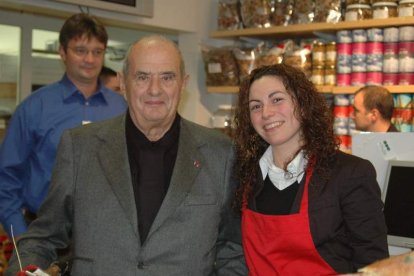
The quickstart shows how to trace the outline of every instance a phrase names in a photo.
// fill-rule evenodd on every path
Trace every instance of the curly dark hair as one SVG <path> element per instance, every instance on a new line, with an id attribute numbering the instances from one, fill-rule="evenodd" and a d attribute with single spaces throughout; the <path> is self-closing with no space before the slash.
<path id="1" fill-rule="evenodd" d="M 328 166 L 332 158 L 339 147 L 339 140 L 334 136 L 333 123 L 333 115 L 325 100 L 301 70 L 285 64 L 275 64 L 277 65 L 265 66 L 253 70 L 248 79 L 245 80 L 240 87 L 238 103 L 235 113 L 235 130 L 234 139 L 237 151 L 237 173 L 240 179 L 240 185 L 236 193 L 235 204 L 236 209 L 240 209 L 244 194 L 248 197 L 252 192 L 255 180 L 260 172 L 258 164 L 260 159 L 269 145 L 268 143 L 259 136 L 253 127 L 250 120 L 249 99 L 250 86 L 257 80 L 265 76 L 273 76 L 281 79 L 287 91 L 292 97 L 295 107 L 294 111 L 297 118 L 301 125 L 303 146 L 299 149 L 304 151 L 304 155 L 308 160 L 314 156 L 315 168 L 319 174 L 327 179 L 329 172 Z M 287 165 L 290 161 L 285 164 L 285 171 Z"/>

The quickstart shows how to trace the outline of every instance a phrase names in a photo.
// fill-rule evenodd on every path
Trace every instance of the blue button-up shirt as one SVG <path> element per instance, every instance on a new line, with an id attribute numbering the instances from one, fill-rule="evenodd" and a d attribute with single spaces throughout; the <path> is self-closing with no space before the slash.
<path id="1" fill-rule="evenodd" d="M 25 231 L 27 227 L 21 209 L 26 208 L 35 214 L 47 194 L 58 143 L 64 130 L 80 126 L 84 123 L 104 120 L 125 113 L 127 106 L 123 97 L 100 85 L 98 91 L 86 100 L 73 83 L 64 75 L 60 81 L 39 89 L 26 98 L 17 108 L 10 121 L 7 132 L 0 149 L 0 220 L 6 230 L 10 235 L 10 226 L 13 226 L 14 235 L 19 235 Z"/>

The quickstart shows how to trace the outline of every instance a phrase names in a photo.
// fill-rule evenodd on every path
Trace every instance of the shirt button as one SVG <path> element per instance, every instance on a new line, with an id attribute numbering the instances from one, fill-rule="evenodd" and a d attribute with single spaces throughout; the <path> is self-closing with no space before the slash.
<path id="1" fill-rule="evenodd" d="M 86 106 L 89 106 L 90 104 L 87 100 L 85 103 Z"/>
<path id="2" fill-rule="evenodd" d="M 139 269 L 144 269 L 144 263 L 143 262 L 139 262 L 137 266 L 138 266 Z"/>

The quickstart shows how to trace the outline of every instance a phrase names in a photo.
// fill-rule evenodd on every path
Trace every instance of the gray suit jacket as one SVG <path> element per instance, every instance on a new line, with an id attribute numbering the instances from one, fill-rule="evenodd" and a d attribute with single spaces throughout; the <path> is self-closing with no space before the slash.
<path id="1" fill-rule="evenodd" d="M 217 132 L 197 125 L 186 120 L 181 120 L 179 145 L 177 157 L 169 189 L 144 243 L 140 244 L 137 216 L 128 159 L 125 132 L 125 115 L 111 120 L 67 131 L 62 137 L 49 193 L 39 212 L 39 218 L 32 223 L 27 233 L 19 240 L 18 245 L 23 265 L 36 264 L 45 269 L 56 257 L 55 249 L 67 247 L 72 241 L 73 260 L 72 275 L 193 275 L 246 275 L 244 260 L 241 246 L 240 221 L 231 210 L 231 202 L 236 184 L 232 177 L 233 152 L 230 140 Z M 18 270 L 15 255 L 7 275 L 13 275 Z"/>

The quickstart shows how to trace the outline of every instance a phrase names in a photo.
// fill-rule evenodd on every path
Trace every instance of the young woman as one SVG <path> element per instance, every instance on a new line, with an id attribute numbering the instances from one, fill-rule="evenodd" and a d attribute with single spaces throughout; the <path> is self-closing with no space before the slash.
<path id="1" fill-rule="evenodd" d="M 241 185 L 236 195 L 236 204 L 242 209 L 242 221 L 243 243 L 246 261 L 251 275 L 331 275 L 354 272 L 359 268 L 378 260 L 388 257 L 387 232 L 382 210 L 383 206 L 374 168 L 369 161 L 339 151 L 337 140 L 334 135 L 331 112 L 322 96 L 301 71 L 290 66 L 280 64 L 260 68 L 253 71 L 240 88 L 239 101 L 235 119 L 236 127 L 235 138 L 238 151 L 239 174 L 241 181 Z"/>

